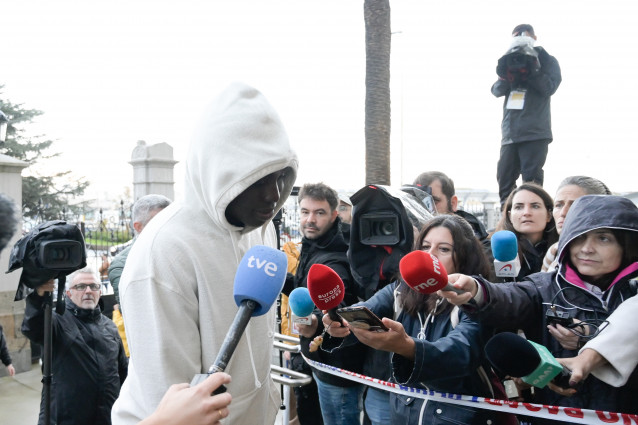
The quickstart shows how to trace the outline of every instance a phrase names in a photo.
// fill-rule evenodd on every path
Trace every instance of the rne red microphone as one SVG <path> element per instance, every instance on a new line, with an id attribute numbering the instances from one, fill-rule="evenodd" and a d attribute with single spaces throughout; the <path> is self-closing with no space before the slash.
<path id="1" fill-rule="evenodd" d="M 344 284 L 341 278 L 334 270 L 327 266 L 322 264 L 313 264 L 309 270 L 307 278 L 307 285 L 310 296 L 315 305 L 321 310 L 328 310 L 329 317 L 334 321 L 342 323 L 341 318 L 337 315 L 336 310 L 344 298 L 345 292 Z"/>
<path id="2" fill-rule="evenodd" d="M 460 294 L 466 292 L 452 286 L 448 282 L 448 276 L 446 270 L 437 258 L 429 253 L 421 250 L 416 250 L 405 255 L 400 261 L 399 267 L 402 278 L 412 289 L 419 293 L 428 294 L 434 293 L 439 290 L 449 291 L 453 291 Z"/>

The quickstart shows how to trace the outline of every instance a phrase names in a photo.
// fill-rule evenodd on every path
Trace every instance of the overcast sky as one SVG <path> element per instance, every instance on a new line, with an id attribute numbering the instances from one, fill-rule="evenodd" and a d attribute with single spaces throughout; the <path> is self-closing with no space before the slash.
<path id="1" fill-rule="evenodd" d="M 365 67 L 363 1 L 349 0 L 120 1 L 24 0 L 4 3 L 0 10 L 0 84 L 4 84 L 4 98 L 45 112 L 33 130 L 56 140 L 53 150 L 63 153 L 61 159 L 51 164 L 57 171 L 73 170 L 75 176 L 86 176 L 93 184 L 91 195 L 118 195 L 132 181 L 131 152 L 140 138 L 150 144 L 165 142 L 173 146 L 177 165 L 175 175 L 177 196 L 182 192 L 183 163 L 193 128 L 205 105 L 231 81 L 241 80 L 262 90 L 279 112 L 301 161 L 298 183 L 322 181 L 338 189 L 358 190 L 364 183 L 364 123 Z M 636 74 L 638 66 L 635 1 L 552 0 L 518 1 L 474 0 L 422 1 L 392 0 L 392 150 L 392 184 L 410 183 L 423 170 L 441 170 L 454 179 L 457 187 L 497 191 L 496 175 L 503 101 L 490 95 L 497 60 L 509 47 L 511 30 L 519 23 L 533 24 L 540 45 L 559 60 L 564 81 L 552 99 L 553 141 L 545 168 L 545 188 L 553 194 L 559 181 L 568 175 L 583 174 L 600 178 L 617 192 L 638 190 L 635 176 L 638 84 Z"/>

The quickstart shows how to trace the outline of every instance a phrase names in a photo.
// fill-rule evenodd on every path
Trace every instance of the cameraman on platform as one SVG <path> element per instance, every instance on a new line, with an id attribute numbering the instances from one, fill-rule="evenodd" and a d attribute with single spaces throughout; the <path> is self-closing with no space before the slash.
<path id="1" fill-rule="evenodd" d="M 543 168 L 548 150 L 548 144 L 552 142 L 550 100 L 560 84 L 562 79 L 558 61 L 541 47 L 534 47 L 536 37 L 532 25 L 522 24 L 515 27 L 512 33 L 514 39 L 510 48 L 504 56 L 499 59 L 497 67 L 498 80 L 494 83 L 491 89 L 492 94 L 497 97 L 504 96 L 500 158 L 497 167 L 497 179 L 499 186 L 500 205 L 503 206 L 509 194 L 516 186 L 516 181 L 521 174 L 523 182 L 535 182 L 542 186 L 544 178 Z"/>
<path id="2" fill-rule="evenodd" d="M 118 396 L 120 387 L 127 375 L 128 361 L 115 324 L 102 314 L 98 303 L 100 296 L 101 283 L 95 271 L 87 267 L 71 274 L 66 281 L 66 309 L 63 314 L 53 313 L 52 320 L 52 347 L 51 422 L 58 425 L 111 424 L 111 408 Z M 26 299 L 25 315 L 22 325 L 22 333 L 32 341 L 41 344 L 44 340 L 44 292 L 54 292 L 54 280 L 50 281 L 38 287 Z M 43 398 L 40 411 L 39 423 L 43 424 L 45 408 Z"/>

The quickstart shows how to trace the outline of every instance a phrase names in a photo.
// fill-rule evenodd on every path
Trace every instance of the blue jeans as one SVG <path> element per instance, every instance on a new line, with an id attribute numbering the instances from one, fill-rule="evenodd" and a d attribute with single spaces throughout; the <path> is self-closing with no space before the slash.
<path id="1" fill-rule="evenodd" d="M 361 424 L 360 420 L 362 407 L 362 401 L 363 385 L 358 385 L 347 387 L 341 387 L 325 383 L 320 380 L 313 374 L 317 385 L 319 396 L 320 405 L 324 422 L 324 425 L 346 425 Z"/>
<path id="2" fill-rule="evenodd" d="M 380 390 L 373 387 L 368 387 L 367 390 L 364 403 L 366 413 L 372 425 L 386 425 L 390 424 L 390 419 L 391 415 L 390 408 L 390 393 L 387 391 Z"/>

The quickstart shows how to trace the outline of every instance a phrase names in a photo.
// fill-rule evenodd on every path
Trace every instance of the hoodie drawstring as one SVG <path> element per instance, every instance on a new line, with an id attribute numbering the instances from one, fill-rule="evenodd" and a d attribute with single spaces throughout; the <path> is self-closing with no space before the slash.
<path id="1" fill-rule="evenodd" d="M 248 347 L 249 354 L 252 368 L 253 371 L 254 381 L 256 388 L 261 388 L 262 385 L 259 379 L 259 378 L 254 360 L 252 346 L 251 347 L 250 328 L 250 324 L 249 324 L 246 330 L 246 336 Z"/>

